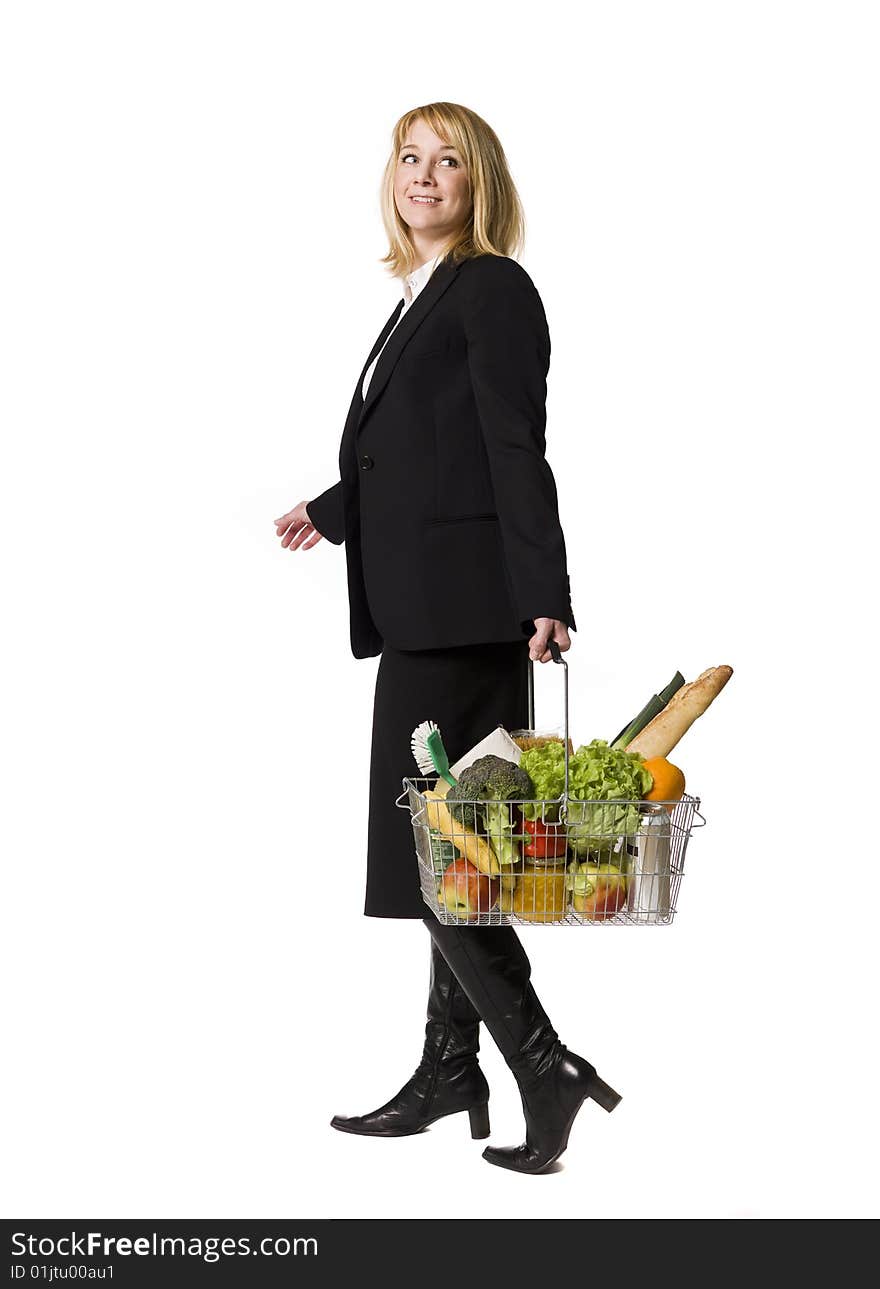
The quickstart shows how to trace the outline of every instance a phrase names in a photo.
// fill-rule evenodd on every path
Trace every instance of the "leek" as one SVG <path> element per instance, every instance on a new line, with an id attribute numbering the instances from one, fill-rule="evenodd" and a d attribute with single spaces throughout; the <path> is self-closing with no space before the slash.
<path id="1" fill-rule="evenodd" d="M 671 682 L 660 692 L 659 696 L 662 700 L 665 707 L 677 691 L 684 686 L 685 682 L 681 673 L 677 671 Z"/>
<path id="2" fill-rule="evenodd" d="M 677 671 L 667 686 L 658 694 L 654 694 L 646 705 L 628 726 L 624 728 L 610 746 L 615 749 L 625 749 L 630 742 L 663 710 L 673 696 L 685 683 L 683 676 Z"/>

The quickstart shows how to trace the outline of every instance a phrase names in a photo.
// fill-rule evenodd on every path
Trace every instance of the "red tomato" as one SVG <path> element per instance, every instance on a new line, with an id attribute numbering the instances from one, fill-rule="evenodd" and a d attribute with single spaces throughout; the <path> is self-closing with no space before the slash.
<path id="1" fill-rule="evenodd" d="M 524 829 L 531 838 L 523 847 L 526 855 L 542 858 L 558 857 L 565 854 L 567 844 L 566 831 L 564 825 L 549 823 L 540 818 L 523 820 Z"/>

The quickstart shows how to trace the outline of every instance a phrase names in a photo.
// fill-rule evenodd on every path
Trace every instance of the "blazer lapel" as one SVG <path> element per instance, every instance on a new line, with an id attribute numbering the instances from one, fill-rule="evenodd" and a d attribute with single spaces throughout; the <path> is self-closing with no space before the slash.
<path id="1" fill-rule="evenodd" d="M 400 314 L 404 302 L 401 298 L 373 346 L 361 372 L 357 388 L 359 392 L 362 388 L 365 373 L 384 343 L 389 333 L 394 326 Z"/>
<path id="2" fill-rule="evenodd" d="M 442 259 L 436 266 L 429 279 L 413 303 L 394 328 L 382 350 L 367 391 L 367 397 L 361 409 L 357 431 L 362 427 L 366 417 L 382 393 L 405 346 L 454 279 L 460 266 Z M 358 389 L 362 387 L 363 376 L 376 353 L 375 346 L 362 374 Z M 387 326 L 377 345 L 382 343 L 388 332 Z M 392 315 L 392 323 L 400 313 Z"/>
<path id="3" fill-rule="evenodd" d="M 373 346 L 359 376 L 353 395 L 343 431 L 339 457 L 340 473 L 344 475 L 348 452 L 348 445 L 353 439 L 363 405 L 362 391 L 364 378 L 367 370 L 398 319 L 404 302 L 400 299 Z"/>

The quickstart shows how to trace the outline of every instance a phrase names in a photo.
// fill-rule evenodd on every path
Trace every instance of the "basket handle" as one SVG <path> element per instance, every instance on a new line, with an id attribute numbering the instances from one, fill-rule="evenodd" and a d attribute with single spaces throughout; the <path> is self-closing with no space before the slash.
<path id="1" fill-rule="evenodd" d="M 547 646 L 551 654 L 552 662 L 563 665 L 564 671 L 564 753 L 565 760 L 564 769 L 565 776 L 563 797 L 567 801 L 569 789 L 569 708 L 568 685 L 568 666 L 555 639 L 550 639 Z M 529 657 L 528 691 L 529 728 L 535 730 L 534 689 L 534 663 Z"/>

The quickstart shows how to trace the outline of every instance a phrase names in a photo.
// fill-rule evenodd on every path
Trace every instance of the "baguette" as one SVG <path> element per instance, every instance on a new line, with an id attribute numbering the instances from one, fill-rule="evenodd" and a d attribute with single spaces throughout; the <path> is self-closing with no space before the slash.
<path id="1" fill-rule="evenodd" d="M 677 744 L 697 718 L 704 713 L 732 676 L 733 670 L 728 664 L 707 669 L 694 681 L 679 689 L 664 708 L 626 747 L 627 752 L 640 753 L 646 760 L 655 757 L 665 757 Z"/>
<path id="2" fill-rule="evenodd" d="M 442 797 L 433 790 L 427 790 L 423 795 L 428 801 L 426 808 L 426 817 L 429 828 L 436 830 L 442 838 L 451 841 L 458 851 L 481 872 L 491 876 L 497 876 L 501 871 L 501 866 L 491 846 L 474 832 L 453 818 Z"/>

